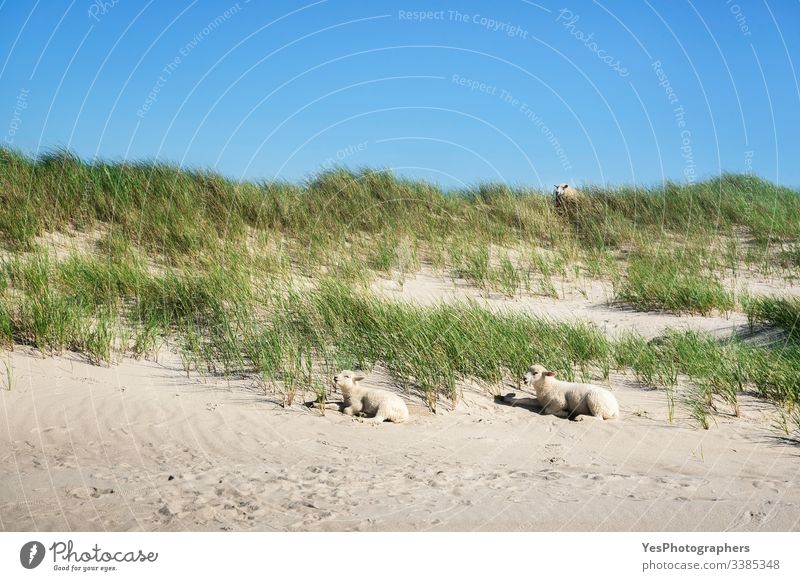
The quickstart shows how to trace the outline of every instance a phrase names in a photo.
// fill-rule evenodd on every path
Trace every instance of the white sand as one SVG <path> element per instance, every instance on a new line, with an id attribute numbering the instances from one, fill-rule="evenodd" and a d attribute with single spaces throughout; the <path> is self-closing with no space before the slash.
<path id="1" fill-rule="evenodd" d="M 378 279 L 371 284 L 372 290 L 389 299 L 431 306 L 442 303 L 462 302 L 466 299 L 474 301 L 481 306 L 499 312 L 520 313 L 562 321 L 589 321 L 613 338 L 632 329 L 648 339 L 662 334 L 666 329 L 686 329 L 708 332 L 720 337 L 727 337 L 735 333 L 745 332 L 748 328 L 746 315 L 738 312 L 705 316 L 677 315 L 664 312 L 639 311 L 614 302 L 614 292 L 610 283 L 595 280 L 567 281 L 554 281 L 558 299 L 529 293 L 511 298 L 497 293 L 483 291 L 461 279 L 453 280 L 428 268 L 423 268 L 420 272 L 409 276 L 400 285 L 398 277 Z M 789 286 L 785 281 L 750 277 L 724 281 L 728 288 L 737 293 L 745 290 L 752 295 L 777 295 L 800 296 L 800 286 Z"/>
<path id="2" fill-rule="evenodd" d="M 175 357 L 164 356 L 162 362 L 127 361 L 110 368 L 91 366 L 75 355 L 44 359 L 20 347 L 9 356 L 15 373 L 12 391 L 0 391 L 0 530 L 569 530 L 797 530 L 800 526 L 800 448 L 778 440 L 770 428 L 771 406 L 743 396 L 741 418 L 724 417 L 708 431 L 696 429 L 684 418 L 668 423 L 664 392 L 644 389 L 617 375 L 612 378 L 622 411 L 622 420 L 571 422 L 500 404 L 483 391 L 467 388 L 457 410 L 431 414 L 410 396 L 412 418 L 408 424 L 372 426 L 330 411 L 324 416 L 299 404 L 284 410 L 249 380 L 187 378 Z M 384 375 L 375 372 L 364 384 L 394 389 Z"/>

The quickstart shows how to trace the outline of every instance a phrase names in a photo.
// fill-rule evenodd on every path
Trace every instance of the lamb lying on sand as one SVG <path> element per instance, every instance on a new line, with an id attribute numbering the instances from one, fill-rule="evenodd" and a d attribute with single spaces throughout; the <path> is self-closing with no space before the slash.
<path id="1" fill-rule="evenodd" d="M 532 365 L 525 377 L 525 386 L 533 386 L 543 414 L 552 414 L 562 417 L 570 417 L 577 421 L 581 421 L 584 416 L 591 416 L 603 419 L 610 419 L 619 417 L 619 405 L 613 394 L 606 389 L 596 385 L 568 382 L 555 379 L 555 372 L 551 371 L 540 365 Z"/>
<path id="2" fill-rule="evenodd" d="M 387 420 L 392 422 L 399 423 L 406 421 L 409 415 L 408 409 L 404 401 L 397 395 L 383 390 L 360 387 L 356 383 L 366 378 L 362 373 L 345 370 L 334 376 L 334 384 L 342 393 L 344 402 L 342 412 L 348 415 L 354 416 L 362 412 L 368 416 L 373 416 L 372 421 L 377 424 Z"/>

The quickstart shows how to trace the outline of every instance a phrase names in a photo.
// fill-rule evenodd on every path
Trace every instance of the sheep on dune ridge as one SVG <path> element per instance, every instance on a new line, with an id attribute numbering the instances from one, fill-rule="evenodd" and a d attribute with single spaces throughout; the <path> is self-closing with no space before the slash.
<path id="1" fill-rule="evenodd" d="M 561 214 L 568 214 L 575 211 L 578 201 L 581 196 L 579 192 L 566 183 L 554 185 L 554 204 L 557 212 Z"/>

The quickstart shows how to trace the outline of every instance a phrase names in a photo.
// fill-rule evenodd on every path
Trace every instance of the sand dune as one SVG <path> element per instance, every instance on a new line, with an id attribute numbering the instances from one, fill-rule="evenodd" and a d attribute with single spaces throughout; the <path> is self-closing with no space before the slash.
<path id="1" fill-rule="evenodd" d="M 746 314 L 738 312 L 705 316 L 691 316 L 649 311 L 638 311 L 622 304 L 615 304 L 612 284 L 597 280 L 557 281 L 555 287 L 559 297 L 555 298 L 527 293 L 510 298 L 495 292 L 483 291 L 461 279 L 454 279 L 425 267 L 420 272 L 406 277 L 401 285 L 396 277 L 392 279 L 382 278 L 373 282 L 372 290 L 390 299 L 426 305 L 472 300 L 484 307 L 497 312 L 504 311 L 548 318 L 559 321 L 589 321 L 613 338 L 632 330 L 649 339 L 662 334 L 668 329 L 682 329 L 708 332 L 723 338 L 748 329 Z M 735 280 L 725 281 L 729 289 L 736 291 L 746 290 L 752 296 L 767 295 L 800 296 L 800 286 L 790 286 L 784 281 L 750 276 Z"/>
<path id="2" fill-rule="evenodd" d="M 516 406 L 501 405 L 485 391 L 467 386 L 457 409 L 431 414 L 414 396 L 408 397 L 412 416 L 408 424 L 372 426 L 329 410 L 326 415 L 297 404 L 285 410 L 251 380 L 187 378 L 176 356 L 163 352 L 159 362 L 127 360 L 110 368 L 89 365 L 77 356 L 42 358 L 22 347 L 10 355 L 16 376 L 12 390 L 0 392 L 0 527 L 4 530 L 563 530 L 797 530 L 800 525 L 799 448 L 780 441 L 770 429 L 771 406 L 742 396 L 742 418 L 722 416 L 708 432 L 693 428 L 685 418 L 669 424 L 663 391 L 642 389 L 623 376 L 612 376 L 623 420 L 571 422 L 537 414 L 522 401 Z M 396 389 L 379 369 L 366 380 L 366 385 Z"/>

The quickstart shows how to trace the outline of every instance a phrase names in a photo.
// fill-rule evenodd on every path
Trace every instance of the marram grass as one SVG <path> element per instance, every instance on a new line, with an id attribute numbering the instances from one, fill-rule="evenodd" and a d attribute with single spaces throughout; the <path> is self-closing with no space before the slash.
<path id="1" fill-rule="evenodd" d="M 207 171 L 187 170 L 163 163 L 87 162 L 63 150 L 32 158 L 0 147 L 0 348 L 24 342 L 50 354 L 73 349 L 97 363 L 110 364 L 116 357 L 154 355 L 166 341 L 178 346 L 186 372 L 252 374 L 291 403 L 301 393 L 319 393 L 331 371 L 382 364 L 401 382 L 434 407 L 441 398 L 457 399 L 459 381 L 470 378 L 490 385 L 521 376 L 529 364 L 539 362 L 572 379 L 604 378 L 613 370 L 632 372 L 643 384 L 664 387 L 704 427 L 721 408 L 737 414 L 737 395 L 750 390 L 788 410 L 785 417 L 793 419 L 800 392 L 800 349 L 796 342 L 797 302 L 781 299 L 743 301 L 750 320 L 784 328 L 791 341 L 760 347 L 736 340 L 721 342 L 701 333 L 670 333 L 650 343 L 634 333 L 612 340 L 594 326 L 491 312 L 471 303 L 422 307 L 389 302 L 360 289 L 374 272 L 408 274 L 425 262 L 483 289 L 512 297 L 524 291 L 557 296 L 554 279 L 574 273 L 614 281 L 618 300 L 636 308 L 689 314 L 736 309 L 735 297 L 717 280 L 721 270 L 735 276 L 742 263 L 797 272 L 796 250 L 800 241 L 800 197 L 797 192 L 751 176 L 727 175 L 690 185 L 665 184 L 658 187 L 585 188 L 579 210 L 565 217 L 555 213 L 547 191 L 493 184 L 447 191 L 432 183 L 399 178 L 386 171 L 337 169 L 319 174 L 301 184 L 273 181 L 237 182 Z M 42 236 L 59 231 L 95 233 L 96 244 L 84 252 L 58 257 L 43 250 Z M 687 380 L 692 389 L 679 391 Z"/>
<path id="2" fill-rule="evenodd" d="M 800 345 L 756 346 L 737 340 L 719 341 L 704 333 L 669 332 L 657 340 L 647 341 L 634 333 L 612 340 L 592 324 L 559 322 L 517 314 L 494 313 L 471 302 L 425 307 L 392 302 L 334 279 L 320 279 L 314 286 L 299 288 L 278 280 L 256 283 L 244 264 L 200 273 L 151 273 L 134 265 L 126 268 L 77 254 L 60 261 L 37 255 L 7 261 L 0 270 L 8 284 L 0 295 L 0 329 L 4 329 L 5 342 L 27 343 L 52 354 L 67 349 L 83 353 L 94 362 L 110 363 L 116 356 L 154 354 L 166 340 L 178 346 L 187 373 L 251 374 L 261 379 L 266 389 L 278 389 L 289 404 L 300 394 L 316 393 L 337 368 L 382 366 L 435 409 L 441 398 L 457 401 L 459 381 L 470 378 L 491 386 L 521 377 L 531 363 L 540 362 L 568 379 L 601 381 L 613 370 L 632 372 L 643 384 L 675 390 L 683 376 L 691 385 L 679 399 L 700 425 L 707 427 L 715 412 L 738 413 L 738 395 L 749 390 L 782 406 L 800 405 Z"/>
<path id="3" fill-rule="evenodd" d="M 158 162 L 86 162 L 67 151 L 57 150 L 34 159 L 5 148 L 0 148 L 0 243 L 11 249 L 30 249 L 44 232 L 71 229 L 84 230 L 113 225 L 111 237 L 103 244 L 122 252 L 129 243 L 174 260 L 195 256 L 220 243 L 242 240 L 256 232 L 267 233 L 298 261 L 319 259 L 319 250 L 358 240 L 379 268 L 389 268 L 396 259 L 384 241 L 407 239 L 431 250 L 461 239 L 476 249 L 483 245 L 524 243 L 546 248 L 580 248 L 591 250 L 650 248 L 674 237 L 675 243 L 744 234 L 761 248 L 800 240 L 800 198 L 796 191 L 751 176 L 727 175 L 690 185 L 665 184 L 657 187 L 587 187 L 579 212 L 567 217 L 554 213 L 548 191 L 494 184 L 448 191 L 432 183 L 399 178 L 386 171 L 337 169 L 321 173 L 301 184 L 273 181 L 237 182 L 207 171 L 189 170 Z M 478 253 L 466 262 L 475 271 L 485 268 Z"/>

